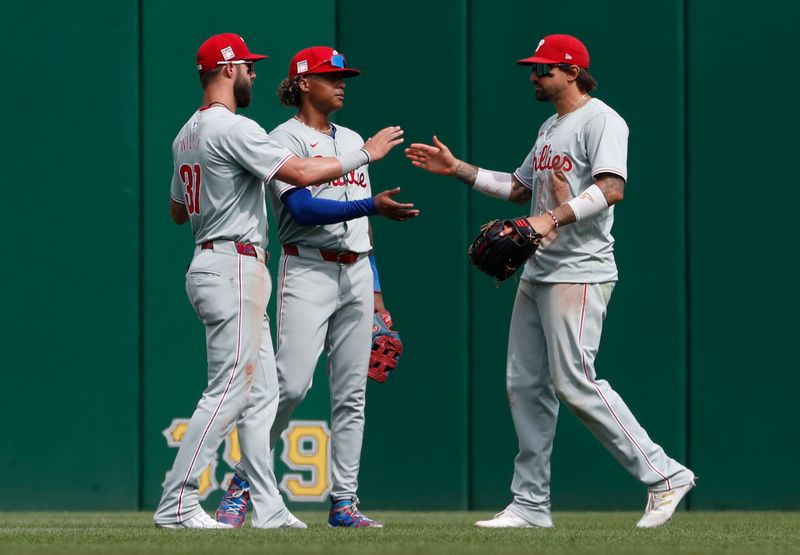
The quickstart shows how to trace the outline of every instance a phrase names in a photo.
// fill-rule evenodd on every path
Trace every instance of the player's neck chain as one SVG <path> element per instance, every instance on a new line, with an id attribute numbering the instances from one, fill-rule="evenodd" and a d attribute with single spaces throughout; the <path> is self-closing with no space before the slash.
<path id="1" fill-rule="evenodd" d="M 588 93 L 584 93 L 573 105 L 570 110 L 563 114 L 564 115 L 559 115 L 545 131 L 545 137 L 549 136 L 551 132 L 555 130 L 567 116 L 575 111 L 582 106 L 591 99 L 588 95 Z"/>
<path id="2" fill-rule="evenodd" d="M 223 107 L 228 110 L 230 110 L 226 104 L 221 102 L 215 101 L 210 103 L 204 108 L 210 108 L 216 105 L 219 106 Z"/>
<path id="3" fill-rule="evenodd" d="M 302 120 L 297 114 L 292 117 L 304 126 L 311 129 L 323 134 L 330 135 L 332 132 L 333 128 L 331 124 L 329 124 L 327 129 L 320 129 L 316 127 L 309 125 Z"/>
<path id="4" fill-rule="evenodd" d="M 559 119 L 563 118 L 569 114 L 575 111 L 584 104 L 584 102 L 588 98 L 588 93 L 584 93 L 573 105 L 570 109 L 558 118 Z"/>
<path id="5" fill-rule="evenodd" d="M 582 106 L 584 102 L 588 97 L 588 93 L 584 93 L 576 102 L 571 109 L 570 112 L 572 112 L 576 110 L 581 106 Z"/>

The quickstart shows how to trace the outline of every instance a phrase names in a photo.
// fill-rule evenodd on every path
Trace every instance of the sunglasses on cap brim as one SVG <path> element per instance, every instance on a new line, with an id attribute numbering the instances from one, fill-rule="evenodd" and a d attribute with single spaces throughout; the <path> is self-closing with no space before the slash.
<path id="1" fill-rule="evenodd" d="M 327 63 L 336 68 L 341 69 L 347 69 L 347 64 L 344 56 L 340 54 L 336 54 L 319 62 L 305 72 L 303 73 L 310 73 L 316 69 Z"/>
<path id="2" fill-rule="evenodd" d="M 552 74 L 552 68 L 556 67 L 563 70 L 567 70 L 574 66 L 567 64 L 561 63 L 557 64 L 533 63 L 531 66 L 531 71 L 540 77 L 551 76 Z"/>

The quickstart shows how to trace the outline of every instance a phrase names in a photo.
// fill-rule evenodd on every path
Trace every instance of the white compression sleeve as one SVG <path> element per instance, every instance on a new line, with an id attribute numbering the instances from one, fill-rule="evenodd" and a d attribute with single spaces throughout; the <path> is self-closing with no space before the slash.
<path id="1" fill-rule="evenodd" d="M 346 153 L 336 157 L 342 166 L 343 174 L 346 174 L 358 168 L 371 162 L 371 158 L 368 152 L 364 148 L 348 153 Z"/>
<path id="2" fill-rule="evenodd" d="M 473 188 L 487 195 L 504 200 L 508 200 L 511 194 L 513 183 L 511 173 L 498 172 L 491 170 L 486 170 L 478 167 L 478 171 Z"/>
<path id="3" fill-rule="evenodd" d="M 582 193 L 567 203 L 572 209 L 575 215 L 576 221 L 588 218 L 600 213 L 608 207 L 608 205 L 604 195 L 600 188 L 594 183 Z"/>

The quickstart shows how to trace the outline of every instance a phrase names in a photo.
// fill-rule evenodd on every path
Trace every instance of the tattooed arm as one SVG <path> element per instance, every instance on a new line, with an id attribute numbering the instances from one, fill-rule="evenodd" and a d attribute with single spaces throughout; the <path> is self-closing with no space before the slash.
<path id="1" fill-rule="evenodd" d="M 595 178 L 595 183 L 600 189 L 602 191 L 607 203 L 610 206 L 619 202 L 623 199 L 624 193 L 625 180 L 618 175 L 611 173 L 599 173 Z"/>
<path id="2" fill-rule="evenodd" d="M 568 203 L 564 203 L 548 213 L 532 217 L 528 219 L 532 226 L 538 231 L 544 235 L 549 234 L 556 226 L 556 220 L 558 223 L 558 227 L 574 223 L 576 220 L 576 216 L 572 206 Z M 595 176 L 595 185 L 602 192 L 606 205 L 610 206 L 619 202 L 623 199 L 625 180 L 621 177 L 615 174 L 609 173 L 601 173 Z M 578 200 L 584 194 L 573 200 Z"/>
<path id="3" fill-rule="evenodd" d="M 508 200 L 518 204 L 526 204 L 530 203 L 532 195 L 532 190 L 521 183 L 514 174 L 511 174 L 512 178 L 512 187 L 511 194 Z"/>

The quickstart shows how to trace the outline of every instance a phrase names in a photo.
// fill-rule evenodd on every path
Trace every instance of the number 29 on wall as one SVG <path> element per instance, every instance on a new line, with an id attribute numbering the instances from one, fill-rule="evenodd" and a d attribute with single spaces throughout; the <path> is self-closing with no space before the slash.
<path id="1" fill-rule="evenodd" d="M 291 472 L 285 472 L 278 487 L 293 501 L 304 502 L 325 501 L 330 492 L 331 483 L 330 444 L 330 430 L 325 420 L 293 420 L 282 434 L 283 448 L 281 458 Z M 210 493 L 219 489 L 226 490 L 232 473 L 226 474 L 221 485 L 217 482 L 216 471 L 218 462 L 216 457 L 201 475 L 198 494 L 201 500 L 207 498 Z M 234 427 L 226 437 L 222 459 L 233 470 L 241 458 L 237 429 Z M 178 447 L 188 427 L 189 419 L 176 417 L 162 433 L 170 447 Z"/>

